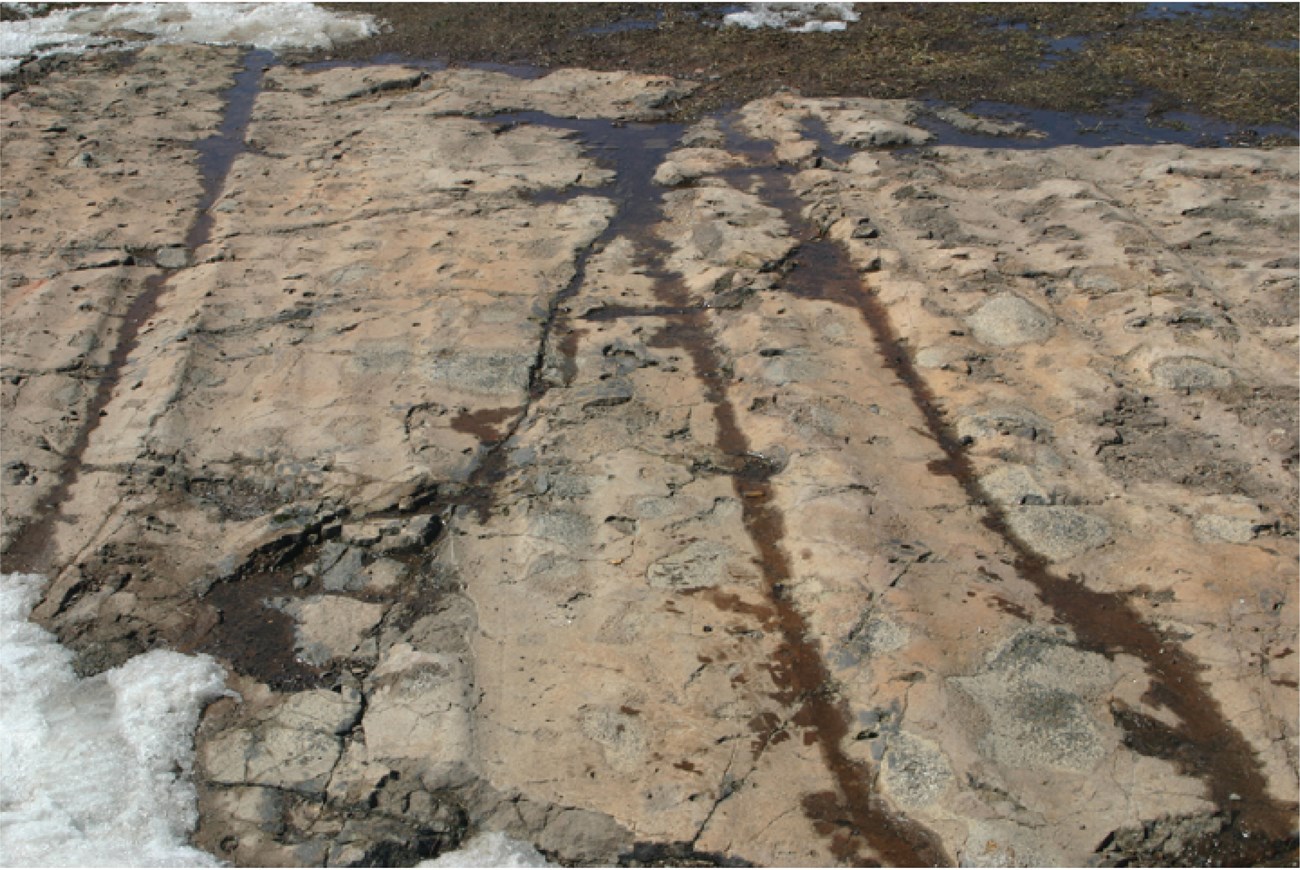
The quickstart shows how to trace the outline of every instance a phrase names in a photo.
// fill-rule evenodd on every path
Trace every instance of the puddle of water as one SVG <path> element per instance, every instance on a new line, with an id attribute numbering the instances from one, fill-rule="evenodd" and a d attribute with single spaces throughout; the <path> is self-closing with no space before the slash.
<path id="1" fill-rule="evenodd" d="M 1209 16 L 1226 12 L 1241 13 L 1268 5 L 1264 3 L 1234 2 L 1172 2 L 1170 3 L 1145 3 L 1139 14 L 1139 18 L 1173 20 L 1181 17 L 1196 16 Z"/>
<path id="2" fill-rule="evenodd" d="M 1051 52 L 1059 53 L 1079 51 L 1088 40 L 1090 36 L 1068 36 L 1048 40 L 1047 49 Z"/>
<path id="3" fill-rule="evenodd" d="M 1079 52 L 1091 37 L 1087 35 L 1080 35 L 1055 38 L 1047 40 L 1045 54 L 1039 65 L 1039 69 L 1047 69 L 1068 59 Z"/>
<path id="4" fill-rule="evenodd" d="M 440 59 L 421 57 L 407 54 L 390 52 L 363 59 L 329 59 L 296 64 L 295 68 L 308 72 L 315 72 L 336 69 L 359 69 L 380 66 L 403 66 L 430 72 L 439 72 L 451 69 L 469 69 L 500 73 L 525 80 L 536 80 L 548 74 L 553 70 L 530 65 L 489 62 L 462 62 L 452 65 Z"/>
<path id="5" fill-rule="evenodd" d="M 548 75 L 552 70 L 536 66 L 521 64 L 511 64 L 491 62 L 456 63 L 456 68 L 461 68 L 500 73 L 516 78 L 527 80 L 536 80 Z"/>
<path id="6" fill-rule="evenodd" d="M 924 112 L 911 123 L 933 134 L 935 138 L 923 145 L 897 146 L 889 150 L 914 151 L 943 146 L 1019 150 L 1036 150 L 1068 146 L 1101 148 L 1118 146 L 1175 144 L 1196 147 L 1226 147 L 1257 142 L 1269 137 L 1296 139 L 1297 130 L 1279 125 L 1261 125 L 1248 129 L 1189 113 L 1166 112 L 1158 116 L 1149 115 L 1150 103 L 1141 102 L 1127 103 L 1110 116 L 1031 109 L 1015 105 L 987 102 L 975 103 L 963 110 L 970 115 L 995 121 L 1020 123 L 1025 131 L 1019 134 L 999 135 L 962 130 L 935 114 L 947 105 L 938 101 L 923 101 Z M 855 155 L 859 149 L 837 142 L 821 123 L 807 127 L 806 135 L 817 142 L 822 156 L 843 164 Z"/>
<path id="7" fill-rule="evenodd" d="M 1116 107 L 1107 115 L 1033 109 L 1008 104 L 985 102 L 972 104 L 966 111 L 974 116 L 1021 123 L 1029 131 L 1036 131 L 1040 136 L 999 136 L 963 131 L 927 112 L 913 123 L 934 134 L 936 139 L 921 148 L 939 145 L 1007 149 L 1040 149 L 1064 146 L 1100 147 L 1171 144 L 1199 147 L 1225 147 L 1271 136 L 1296 138 L 1297 130 L 1283 125 L 1258 125 L 1248 128 L 1190 113 L 1166 113 L 1156 116 L 1150 114 L 1151 104 L 1146 101 L 1133 101 Z M 943 105 L 933 100 L 924 104 L 932 111 Z"/>
<path id="8" fill-rule="evenodd" d="M 235 159 L 247 149 L 245 134 L 250 120 L 257 95 L 260 91 L 264 72 L 275 63 L 275 54 L 269 50 L 254 49 L 246 53 L 244 60 L 244 68 L 236 77 L 233 86 L 225 92 L 226 108 L 217 132 L 207 138 L 190 143 L 198 153 L 196 159 L 201 175 L 202 195 L 197 207 L 198 215 L 186 235 L 186 245 L 192 253 L 209 241 L 213 220 L 211 208 L 220 194 Z"/>

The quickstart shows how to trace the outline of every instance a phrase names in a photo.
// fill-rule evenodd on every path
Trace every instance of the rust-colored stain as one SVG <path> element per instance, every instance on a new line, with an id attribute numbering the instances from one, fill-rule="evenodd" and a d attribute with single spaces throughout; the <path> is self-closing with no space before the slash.
<path id="1" fill-rule="evenodd" d="M 34 294 L 47 283 L 49 279 L 38 279 L 29 283 L 8 291 L 3 296 L 3 305 L 0 309 L 6 312 L 12 311 L 25 298 Z"/>

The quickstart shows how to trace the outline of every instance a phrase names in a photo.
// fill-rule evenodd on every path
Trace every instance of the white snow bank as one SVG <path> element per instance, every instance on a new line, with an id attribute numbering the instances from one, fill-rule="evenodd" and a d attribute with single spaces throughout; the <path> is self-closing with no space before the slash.
<path id="1" fill-rule="evenodd" d="M 27 620 L 46 580 L 38 575 L 0 574 L 0 864 L 7 866 L 218 866 L 215 858 L 186 844 L 197 821 L 196 793 L 188 778 L 193 763 L 193 735 L 203 705 L 224 693 L 224 672 L 211 658 L 157 650 L 134 658 L 119 667 L 91 678 L 79 679 L 71 668 L 72 655 L 52 634 Z"/>
<path id="2" fill-rule="evenodd" d="M 513 839 L 498 831 L 476 836 L 463 845 L 461 849 L 442 854 L 436 859 L 422 862 L 415 866 L 422 868 L 538 868 L 554 867 L 531 844 Z"/>
<path id="3" fill-rule="evenodd" d="M 749 10 L 724 15 L 724 25 L 745 27 L 750 29 L 763 28 L 780 28 L 795 32 L 824 32 L 845 30 L 847 23 L 859 21 L 860 15 L 853 10 L 854 3 L 778 3 L 749 3 Z"/>
<path id="4" fill-rule="evenodd" d="M 0 24 L 0 74 L 9 72 L 27 58 L 61 52 L 79 52 L 113 42 L 130 48 L 152 43 L 187 42 L 248 45 L 269 50 L 293 48 L 326 48 L 367 37 L 378 31 L 373 15 L 343 15 L 326 11 L 313 3 L 133 3 L 61 9 L 42 17 Z"/>

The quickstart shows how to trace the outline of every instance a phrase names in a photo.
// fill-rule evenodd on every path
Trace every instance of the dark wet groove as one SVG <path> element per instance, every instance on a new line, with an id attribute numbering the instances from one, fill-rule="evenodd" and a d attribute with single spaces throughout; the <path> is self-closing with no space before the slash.
<path id="1" fill-rule="evenodd" d="M 679 317 L 693 315 L 705 309 L 701 305 L 660 305 L 640 307 L 636 306 L 608 305 L 585 313 L 582 319 L 593 322 L 609 322 L 624 319 L 648 317 L 659 318 Z"/>
<path id="2" fill-rule="evenodd" d="M 885 863 L 902 866 L 951 864 L 937 838 L 922 826 L 889 813 L 872 794 L 871 776 L 866 767 L 849 758 L 843 747 L 849 733 L 849 716 L 843 702 L 833 693 L 831 676 L 816 643 L 810 639 L 808 621 L 781 590 L 792 578 L 788 556 L 783 550 L 784 522 L 780 510 L 773 503 L 770 469 L 751 474 L 731 474 L 733 486 L 742 506 L 745 528 L 758 553 L 764 588 L 783 642 L 770 671 L 779 691 L 775 699 L 796 711 L 792 720 L 815 738 L 824 762 L 840 794 L 806 795 L 802 807 L 820 833 L 828 837 L 837 860 L 857 864 L 865 860 L 853 840 L 860 835 Z M 717 447 L 730 458 L 743 458 L 751 453 L 749 442 L 738 424 L 724 379 L 707 376 L 718 369 L 720 359 L 704 312 L 695 312 L 663 328 L 652 346 L 684 349 L 691 357 L 697 378 L 713 408 L 718 430 Z"/>
<path id="3" fill-rule="evenodd" d="M 670 146 L 647 150 L 641 141 L 644 124 L 617 125 L 604 119 L 567 119 L 534 110 L 482 116 L 478 120 L 505 125 L 532 124 L 577 133 L 602 162 L 612 163 L 616 171 L 612 183 L 596 189 L 571 188 L 534 195 L 533 200 L 539 203 L 563 202 L 577 195 L 612 195 L 616 208 L 603 230 L 576 255 L 573 274 L 568 283 L 550 298 L 537 342 L 537 350 L 528 370 L 526 402 L 510 419 L 504 416 L 493 419 L 494 424 L 509 422 L 503 432 L 492 431 L 489 438 L 483 430 L 459 429 L 479 433 L 485 449 L 460 495 L 449 502 L 473 511 L 481 524 L 487 521 L 495 502 L 498 485 L 508 473 L 508 447 L 535 407 L 546 396 L 552 385 L 544 375 L 548 350 L 569 321 L 566 303 L 580 291 L 586 279 L 587 266 L 591 257 L 640 221 L 643 202 L 626 191 L 627 180 L 642 174 L 648 179 L 660 157 Z M 565 380 L 571 379 L 577 337 L 572 330 L 556 344 L 566 369 Z M 655 125 L 656 130 L 667 130 L 664 135 L 669 143 L 681 133 L 681 125 Z"/>
<path id="4" fill-rule="evenodd" d="M 63 507 L 82 470 L 84 455 L 132 353 L 138 348 L 140 330 L 156 313 L 172 272 L 160 272 L 145 278 L 143 289 L 135 295 L 122 319 L 118 339 L 99 378 L 80 429 L 63 459 L 57 483 L 33 509 L 33 518 L 21 528 L 3 555 L 5 570 L 46 574 L 53 568 L 51 546 L 55 526 L 62 518 Z M 219 130 L 211 137 L 193 142 L 201 178 L 202 191 L 195 218 L 185 234 L 185 245 L 191 255 L 210 239 L 213 220 L 211 208 L 220 194 L 235 158 L 246 149 L 245 134 L 262 80 L 264 66 L 274 58 L 270 51 L 252 50 L 243 55 L 243 69 L 223 95 L 225 103 Z"/>
<path id="5" fill-rule="evenodd" d="M 1014 555 L 1013 564 L 1018 576 L 1035 586 L 1039 599 L 1053 611 L 1055 618 L 1073 630 L 1081 648 L 1112 658 L 1121 652 L 1143 660 L 1152 683 L 1146 701 L 1174 712 L 1183 725 L 1173 729 L 1151 720 L 1168 731 L 1163 740 L 1186 743 L 1189 749 L 1173 759 L 1184 774 L 1205 780 L 1211 801 L 1231 815 L 1246 839 L 1261 834 L 1280 843 L 1289 840 L 1294 823 L 1288 811 L 1268 797 L 1266 779 L 1250 744 L 1227 719 L 1200 674 L 1205 669 L 1174 641 L 1143 621 L 1124 594 L 1089 590 L 1081 578 L 1057 576 L 1047 560 L 1033 551 L 1010 530 L 1005 512 L 983 490 L 970 457 L 948 422 L 934 394 L 918 372 L 883 303 L 863 282 L 840 244 L 824 238 L 812 241 L 801 247 L 798 264 L 782 284 L 787 292 L 804 298 L 824 300 L 857 310 L 871 331 L 884 364 L 906 388 L 944 458 L 931 464 L 931 471 L 951 477 L 962 487 L 970 504 L 984 509 L 983 524 L 1002 539 Z M 766 173 L 767 201 L 779 207 L 792 228 L 804 228 L 809 238 L 819 235 L 801 212 L 801 201 L 785 174 Z"/>
<path id="6" fill-rule="evenodd" d="M 655 124 L 657 144 L 647 147 L 644 125 L 617 126 L 607 121 L 577 121 L 529 112 L 489 118 L 510 123 L 532 123 L 574 131 L 583 136 L 586 145 L 614 164 L 617 211 L 604 230 L 578 257 L 571 282 L 551 299 L 529 375 L 527 403 L 497 440 L 485 442 L 486 449 L 462 496 L 451 501 L 476 513 L 480 523 L 489 517 L 498 485 L 508 472 L 508 449 L 515 435 L 551 386 L 543 375 L 547 349 L 569 318 L 564 305 L 583 287 L 588 259 L 616 237 L 630 237 L 639 243 L 660 304 L 644 309 L 616 306 L 587 313 L 585 321 L 607 321 L 622 317 L 653 316 L 669 320 L 650 345 L 686 350 L 719 425 L 718 447 L 736 465 L 729 473 L 744 512 L 744 525 L 758 552 L 768 598 L 781 632 L 783 645 L 770 669 L 779 690 L 775 699 L 794 710 L 793 719 L 816 739 L 826 766 L 839 792 L 807 796 L 802 807 L 819 831 L 830 840 L 833 853 L 844 863 L 870 862 L 860 852 L 863 840 L 885 863 L 906 866 L 951 864 L 936 836 L 920 825 L 893 815 L 872 793 L 870 770 L 849 758 L 843 748 L 851 720 L 843 702 L 831 690 L 831 677 L 814 641 L 809 639 L 806 620 L 781 591 L 790 578 L 789 560 L 782 550 L 783 519 L 772 502 L 771 467 L 753 461 L 749 445 L 736 420 L 709 325 L 708 310 L 686 298 L 677 276 L 661 267 L 670 247 L 653 232 L 662 219 L 662 190 L 651 181 L 655 169 L 681 133 L 681 125 Z M 577 342 L 565 340 L 557 348 L 571 355 Z"/>
<path id="7" fill-rule="evenodd" d="M 778 691 L 773 698 L 794 711 L 792 721 L 806 729 L 805 734 L 816 742 L 825 765 L 838 791 L 805 795 L 801 807 L 819 833 L 827 838 L 835 858 L 847 864 L 861 865 L 874 860 L 863 856 L 860 843 L 864 841 L 884 863 L 899 866 L 939 866 L 952 864 L 937 836 L 923 826 L 893 813 L 873 793 L 871 771 L 848 756 L 844 749 L 851 721 L 845 702 L 834 691 L 832 678 L 815 640 L 811 639 L 807 620 L 783 591 L 792 576 L 788 557 L 783 548 L 784 522 L 780 509 L 773 503 L 772 467 L 746 460 L 754 456 L 728 395 L 727 378 L 715 376 L 721 370 L 721 357 L 713 337 L 708 312 L 691 304 L 678 280 L 656 282 L 655 292 L 663 306 L 678 316 L 660 329 L 651 346 L 684 349 L 692 359 L 695 376 L 713 410 L 718 430 L 716 447 L 739 466 L 730 476 L 742 509 L 745 528 L 757 551 L 770 611 L 757 615 L 756 608 L 722 600 L 723 596 L 712 596 L 718 607 L 734 607 L 774 622 L 783 640 L 770 669 Z M 661 258 L 668 253 L 666 244 L 652 241 L 652 253 Z"/>

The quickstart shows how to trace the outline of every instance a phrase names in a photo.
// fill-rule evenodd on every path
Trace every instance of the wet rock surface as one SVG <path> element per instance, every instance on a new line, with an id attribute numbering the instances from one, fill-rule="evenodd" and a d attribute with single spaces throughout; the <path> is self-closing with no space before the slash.
<path id="1" fill-rule="evenodd" d="M 199 846 L 239 865 L 412 865 L 479 831 L 505 831 L 570 864 L 1175 864 L 1294 861 L 1297 781 L 1295 292 L 1295 149 L 1205 151 L 1175 146 L 990 150 L 927 145 L 911 103 L 778 96 L 688 128 L 655 122 L 688 87 L 660 77 L 567 70 L 529 81 L 494 72 L 383 67 L 264 70 L 234 50 L 154 48 L 124 68 L 75 63 L 5 98 L 3 409 L 5 570 L 44 570 L 53 582 L 37 613 L 94 673 L 152 646 L 211 652 L 226 664 L 235 697 L 211 705 L 198 732 Z M 212 135 L 238 104 L 249 112 L 230 166 L 215 175 L 187 143 Z"/>

